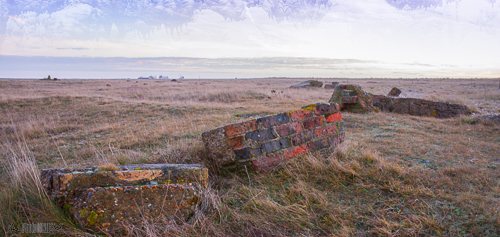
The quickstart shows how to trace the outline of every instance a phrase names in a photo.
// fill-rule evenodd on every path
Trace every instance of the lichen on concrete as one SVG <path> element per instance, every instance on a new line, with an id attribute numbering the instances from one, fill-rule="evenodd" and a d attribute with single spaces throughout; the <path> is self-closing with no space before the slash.
<path id="1" fill-rule="evenodd" d="M 373 107 L 370 96 L 368 95 L 362 90 L 360 85 L 354 84 L 338 84 L 336 86 L 331 98 L 330 97 L 329 103 L 336 103 L 340 105 L 341 110 L 356 113 L 361 113 L 372 112 L 374 108 Z"/>
<path id="2" fill-rule="evenodd" d="M 99 232 L 103 231 L 115 235 L 119 235 L 126 224 L 139 224 L 146 218 L 155 218 L 163 216 L 172 220 L 179 218 L 186 219 L 193 215 L 195 206 L 201 201 L 203 192 L 207 185 L 208 177 L 208 170 L 200 165 L 143 164 L 145 165 L 134 165 L 122 166 L 116 171 L 109 171 L 101 170 L 96 167 L 52 169 L 42 169 L 42 181 L 49 197 L 79 225 L 83 228 Z"/>

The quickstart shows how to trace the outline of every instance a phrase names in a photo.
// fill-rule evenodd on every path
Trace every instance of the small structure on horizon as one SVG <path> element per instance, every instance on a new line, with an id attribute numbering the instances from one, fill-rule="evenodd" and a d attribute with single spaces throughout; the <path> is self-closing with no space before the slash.
<path id="1" fill-rule="evenodd" d="M 155 77 L 154 76 L 144 77 L 140 76 L 142 77 L 137 78 L 140 79 L 155 79 Z"/>

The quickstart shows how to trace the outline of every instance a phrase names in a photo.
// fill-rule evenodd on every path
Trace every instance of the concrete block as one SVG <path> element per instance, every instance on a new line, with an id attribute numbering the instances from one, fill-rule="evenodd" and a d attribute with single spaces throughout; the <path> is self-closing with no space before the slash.
<path id="1" fill-rule="evenodd" d="M 194 208 L 201 201 L 203 192 L 207 185 L 208 177 L 208 170 L 200 165 L 143 164 L 145 165 L 135 165 L 121 166 L 115 171 L 100 170 L 96 167 L 78 168 L 46 169 L 42 170 L 42 181 L 50 198 L 61 208 L 79 225 L 83 228 L 98 232 L 103 231 L 112 235 L 119 235 L 124 229 L 124 225 L 141 223 L 146 218 L 157 218 L 161 216 L 172 219 L 179 218 L 187 219 L 194 214 Z"/>

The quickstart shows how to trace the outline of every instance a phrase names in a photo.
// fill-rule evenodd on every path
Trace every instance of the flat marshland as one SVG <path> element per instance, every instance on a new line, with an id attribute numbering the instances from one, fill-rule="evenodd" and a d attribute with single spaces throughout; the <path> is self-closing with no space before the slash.
<path id="1" fill-rule="evenodd" d="M 47 168 L 117 165 L 143 163 L 193 163 L 206 165 L 210 170 L 210 186 L 195 214 L 187 222 L 144 218 L 144 225 L 129 227 L 129 236 L 395 236 L 500 236 L 500 122 L 494 119 L 471 117 L 441 119 L 386 113 L 357 114 L 341 112 L 345 123 L 346 140 L 332 152 L 315 152 L 289 161 L 271 172 L 221 176 L 207 160 L 200 135 L 203 131 L 245 120 L 250 116 L 267 115 L 296 109 L 312 103 L 328 102 L 333 91 L 322 88 L 292 89 L 288 87 L 308 79 L 248 79 L 244 80 L 117 80 L 0 80 L 0 168 L 1 183 L 0 206 L 2 231 L 8 235 L 15 234 L 8 228 L 26 223 L 57 223 L 64 227 L 54 234 L 80 236 L 86 233 L 75 225 L 46 198 L 40 184 L 39 169 Z M 375 94 L 386 94 L 395 86 L 401 89 L 404 96 L 465 104 L 481 114 L 500 114 L 500 92 L 498 80 L 442 80 L 322 79 L 325 84 L 335 81 L 360 84 L 365 91 Z"/>

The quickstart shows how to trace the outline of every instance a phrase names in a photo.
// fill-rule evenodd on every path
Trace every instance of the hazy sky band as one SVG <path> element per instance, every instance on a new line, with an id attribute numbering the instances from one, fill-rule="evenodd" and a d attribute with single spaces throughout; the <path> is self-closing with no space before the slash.
<path id="1" fill-rule="evenodd" d="M 500 52 L 500 3 L 495 0 L 368 0 L 363 1 L 341 0 L 311 0 L 285 1 L 265 0 L 168 1 L 162 0 L 152 1 L 77 0 L 56 1 L 0 0 L 0 55 L 24 56 L 29 58 L 17 58 L 19 66 L 14 68 L 26 68 L 33 56 L 54 57 L 53 64 L 58 58 L 73 57 L 82 58 L 89 66 L 88 58 L 121 58 L 177 58 L 174 63 L 180 74 L 186 74 L 200 67 L 204 68 L 211 67 L 210 73 L 232 74 L 234 70 L 259 70 L 279 75 L 275 60 L 267 61 L 263 58 L 291 58 L 284 68 L 294 67 L 296 73 L 304 74 L 315 68 L 328 75 L 340 73 L 338 65 L 327 60 L 348 60 L 369 61 L 374 67 L 361 64 L 367 71 L 379 67 L 373 73 L 382 73 L 382 69 L 390 65 L 401 65 L 396 71 L 403 74 L 415 73 L 415 65 L 431 65 L 446 76 L 473 72 L 494 77 L 499 64 L 497 56 Z M 0 77 L 23 72 L 4 65 L 0 65 Z M 160 60 L 159 64 L 148 61 L 152 68 L 170 70 L 170 64 Z M 125 68 L 149 69 L 132 59 Z M 76 72 L 83 68 L 94 69 L 69 63 L 66 67 Z M 120 70 L 120 65 L 115 65 L 111 61 L 105 64 L 113 70 Z M 310 63 L 317 59 L 323 59 L 321 63 Z M 212 59 L 212 65 L 206 64 L 206 59 Z M 75 59 L 67 62 L 82 63 Z M 184 61 L 178 58 L 191 58 Z M 229 59 L 236 62 L 227 63 Z M 388 71 L 384 74 L 395 74 Z"/>
<path id="2" fill-rule="evenodd" d="M 412 78 L 443 77 L 466 78 L 471 76 L 483 78 L 490 78 L 500 74 L 498 67 L 485 66 L 481 67 L 457 67 L 449 65 L 409 64 L 398 64 L 350 59 L 302 58 L 220 58 L 216 59 L 204 58 L 129 58 L 115 57 L 111 58 L 99 57 L 95 58 L 79 57 L 0 56 L 0 63 L 2 70 L 1 78 L 41 78 L 49 75 L 60 78 L 125 78 L 136 79 L 137 77 L 160 76 L 176 79 L 182 76 L 186 78 L 224 78 L 228 79 L 237 78 L 272 77 L 335 77 L 358 78 L 380 77 L 389 78 Z"/>

